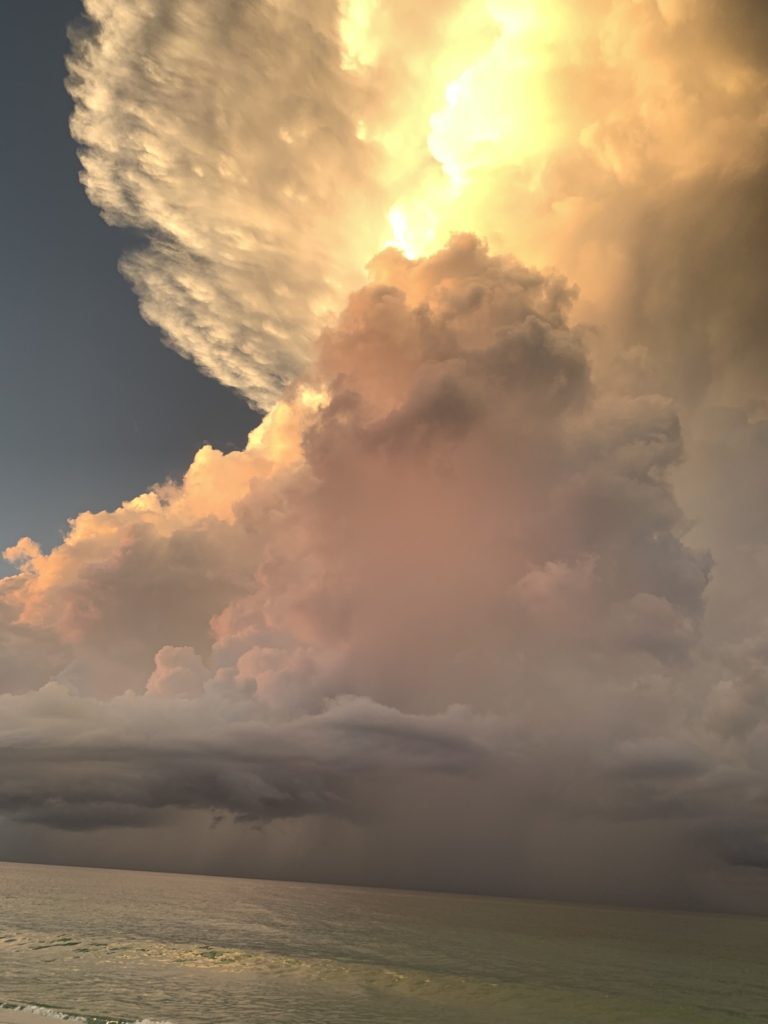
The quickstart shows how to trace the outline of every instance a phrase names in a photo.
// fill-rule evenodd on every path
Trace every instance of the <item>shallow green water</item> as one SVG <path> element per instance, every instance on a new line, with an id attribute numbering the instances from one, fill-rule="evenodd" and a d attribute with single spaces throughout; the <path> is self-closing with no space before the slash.
<path id="1" fill-rule="evenodd" d="M 768 919 L 640 911 L 498 899 L 200 877 L 0 864 L 0 1001 L 10 1006 L 33 1005 L 102 1018 L 170 1020 L 179 1024 L 449 1024 L 703 1024 L 768 1021 Z"/>

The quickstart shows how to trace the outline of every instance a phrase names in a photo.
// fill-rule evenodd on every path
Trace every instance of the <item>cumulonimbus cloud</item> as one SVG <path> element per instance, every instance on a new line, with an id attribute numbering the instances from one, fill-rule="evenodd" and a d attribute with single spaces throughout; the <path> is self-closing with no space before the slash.
<path id="1" fill-rule="evenodd" d="M 183 482 L 148 492 L 114 512 L 79 516 L 62 544 L 47 555 L 27 541 L 11 552 L 21 571 L 3 584 L 2 603 L 17 629 L 47 639 L 60 658 L 51 687 L 7 696 L 3 809 L 16 820 L 72 828 L 156 823 L 173 810 L 217 809 L 245 820 L 376 814 L 371 793 L 446 777 L 483 779 L 492 789 L 509 784 L 538 793 L 536 808 L 513 801 L 521 830 L 532 813 L 558 817 L 557 777 L 567 772 L 572 795 L 567 814 L 659 816 L 654 787 L 672 782 L 678 791 L 718 763 L 714 732 L 686 706 L 690 691 L 677 689 L 696 663 L 709 559 L 685 542 L 686 524 L 668 479 L 682 455 L 679 421 L 667 399 L 596 391 L 582 332 L 567 321 L 574 294 L 562 279 L 532 271 L 510 258 L 494 257 L 473 236 L 460 236 L 434 257 L 413 262 L 390 250 L 373 261 L 370 280 L 320 338 L 316 368 L 290 399 L 275 406 L 241 453 L 201 452 Z M 704 805 L 708 817 L 718 808 L 717 791 Z"/>
<path id="2" fill-rule="evenodd" d="M 747 216 L 765 174 L 766 15 L 745 0 L 721 9 L 696 0 L 630 3 L 444 3 L 439 19 L 403 3 L 289 4 L 87 0 L 69 66 L 87 192 L 111 222 L 139 229 L 146 239 L 125 261 L 146 316 L 160 324 L 174 347 L 269 411 L 242 452 L 200 451 L 183 480 L 153 488 L 113 512 L 83 513 L 50 553 L 25 538 L 8 553 L 19 572 L 0 583 L 2 813 L 23 828 L 79 830 L 161 824 L 170 817 L 211 812 L 261 824 L 260 841 L 227 832 L 213 866 L 313 875 L 313 865 L 332 856 L 342 879 L 355 857 L 370 867 L 363 880 L 600 897 L 752 904 L 742 885 L 765 863 L 766 557 L 763 466 L 767 450 L 762 285 L 751 269 L 765 242 Z"/>

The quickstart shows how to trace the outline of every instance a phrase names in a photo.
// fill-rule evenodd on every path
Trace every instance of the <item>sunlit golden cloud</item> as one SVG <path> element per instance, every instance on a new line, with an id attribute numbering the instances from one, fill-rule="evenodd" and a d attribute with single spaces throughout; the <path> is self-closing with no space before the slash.
<path id="1" fill-rule="evenodd" d="M 158 7 L 87 0 L 97 32 L 81 36 L 71 59 L 75 136 L 83 143 L 84 183 L 108 219 L 147 231 L 150 244 L 125 260 L 146 316 L 162 325 L 169 341 L 210 373 L 268 407 L 312 359 L 313 336 L 365 279 L 365 264 L 383 247 L 393 244 L 413 258 L 443 246 L 453 232 L 469 231 L 537 266 L 556 266 L 582 288 L 582 316 L 605 329 L 625 350 L 643 339 L 626 335 L 627 290 L 632 288 L 638 227 L 657 204 L 694 181 L 739 179 L 762 166 L 766 143 L 768 79 L 763 66 L 744 60 L 724 13 L 701 0 L 660 4 L 652 0 L 588 0 L 578 6 L 564 0 L 446 0 L 418 9 L 403 0 L 361 0 L 313 5 L 257 3 L 214 9 L 198 0 L 171 0 L 175 18 L 162 20 Z M 234 37 L 254 40 L 253 48 L 225 49 Z"/>

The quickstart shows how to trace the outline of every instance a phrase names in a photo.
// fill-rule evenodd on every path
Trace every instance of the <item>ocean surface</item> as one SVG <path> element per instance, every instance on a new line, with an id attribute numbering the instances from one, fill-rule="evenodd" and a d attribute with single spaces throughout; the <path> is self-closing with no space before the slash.
<path id="1" fill-rule="evenodd" d="M 619 909 L 502 899 L 220 878 L 0 863 L 0 1006 L 30 1015 L 73 1016 L 98 1024 L 108 1021 L 170 1021 L 176 1024 L 547 1024 L 700 1024 L 768 1021 L 768 919 Z"/>

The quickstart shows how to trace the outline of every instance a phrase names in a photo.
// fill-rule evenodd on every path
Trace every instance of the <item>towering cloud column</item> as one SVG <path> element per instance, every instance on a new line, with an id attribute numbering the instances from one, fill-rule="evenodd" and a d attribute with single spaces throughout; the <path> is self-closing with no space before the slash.
<path id="1" fill-rule="evenodd" d="M 3 680 L 1 809 L 25 838 L 33 824 L 55 846 L 53 829 L 206 827 L 209 813 L 263 824 L 259 837 L 225 822 L 210 842 L 214 866 L 361 880 L 584 896 L 750 903 L 755 867 L 765 863 L 766 555 L 763 472 L 767 451 L 762 278 L 768 23 L 761 7 L 749 3 L 479 0 L 430 6 L 351 0 L 344 4 L 86 0 L 87 21 L 74 33 L 69 80 L 86 190 L 110 221 L 141 232 L 123 268 L 170 344 L 268 412 L 243 452 L 200 451 L 182 482 L 155 487 L 114 512 L 83 513 L 49 554 L 25 538 L 10 553 L 20 571 L 0 584 Z"/>

